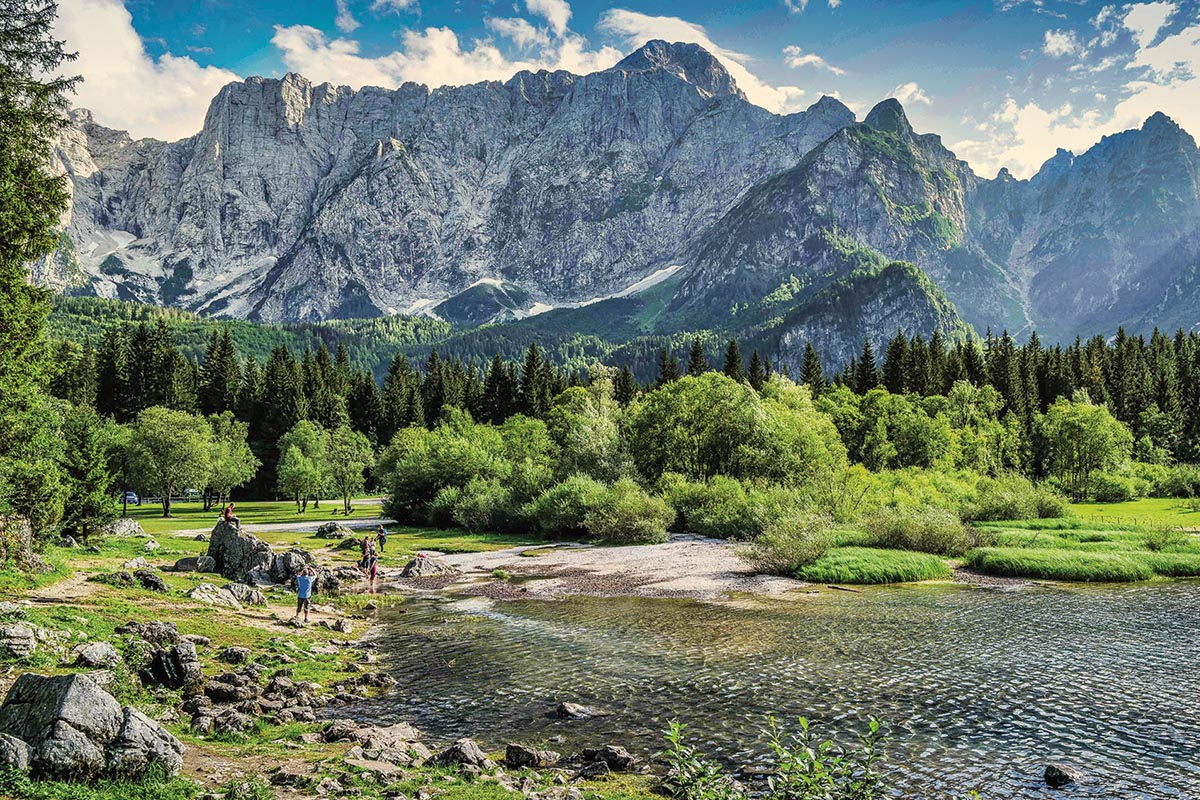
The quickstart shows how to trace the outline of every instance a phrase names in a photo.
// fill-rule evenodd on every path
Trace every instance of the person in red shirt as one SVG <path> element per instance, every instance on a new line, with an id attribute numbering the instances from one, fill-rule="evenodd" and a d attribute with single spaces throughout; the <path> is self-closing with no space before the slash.
<path id="1" fill-rule="evenodd" d="M 234 504 L 231 502 L 223 508 L 222 518 L 225 522 L 233 525 L 240 530 L 240 519 L 234 515 Z"/>

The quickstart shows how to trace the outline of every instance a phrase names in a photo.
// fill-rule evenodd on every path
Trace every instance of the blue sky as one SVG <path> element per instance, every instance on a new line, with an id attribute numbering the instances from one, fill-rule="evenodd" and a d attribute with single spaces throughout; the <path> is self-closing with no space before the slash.
<path id="1" fill-rule="evenodd" d="M 1002 165 L 1025 177 L 1061 146 L 1080 153 L 1103 135 L 1134 126 L 1159 109 L 1200 135 L 1200 0 L 1108 3 L 1085 0 L 986 0 L 982 2 L 884 2 L 873 0 L 745 0 L 741 2 L 634 0 L 618 4 L 588 0 L 242 0 L 60 0 L 59 32 L 80 55 L 78 69 L 86 79 L 76 102 L 93 110 L 99 121 L 141 136 L 177 139 L 197 131 L 210 98 L 223 83 L 251 75 L 277 76 L 295 70 L 316 81 L 394 86 L 411 79 L 431 86 L 507 78 L 518 69 L 561 68 L 580 73 L 608 67 L 650 37 L 698 42 L 717 54 L 753 102 L 777 112 L 803 109 L 826 93 L 840 98 L 861 115 L 880 99 L 897 95 L 919 131 L 937 133 L 982 175 L 990 176 Z"/>

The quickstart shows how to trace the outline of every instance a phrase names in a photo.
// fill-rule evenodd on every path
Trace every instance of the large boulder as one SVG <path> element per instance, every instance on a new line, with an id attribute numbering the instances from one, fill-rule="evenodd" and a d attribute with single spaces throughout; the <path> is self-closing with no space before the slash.
<path id="1" fill-rule="evenodd" d="M 406 564 L 401 573 L 401 577 L 423 577 L 441 575 L 456 574 L 458 570 L 446 562 L 424 554 L 419 554 Z"/>
<path id="2" fill-rule="evenodd" d="M 121 655 L 111 643 L 101 641 L 88 644 L 79 648 L 76 654 L 75 665 L 87 668 L 109 668 L 114 667 L 121 662 Z"/>
<path id="3" fill-rule="evenodd" d="M 515 769 L 525 768 L 534 769 L 543 769 L 553 767 L 559 762 L 561 757 L 559 753 L 547 750 L 541 750 L 519 744 L 511 743 L 506 746 L 505 757 L 505 764 L 509 767 Z"/>
<path id="4" fill-rule="evenodd" d="M 185 594 L 188 597 L 210 605 L 230 608 L 236 610 L 241 610 L 242 606 L 235 596 L 227 590 L 208 583 L 200 583 Z"/>
<path id="5" fill-rule="evenodd" d="M 0 709 L 0 733 L 5 737 L 0 745 L 0 759 L 20 761 L 24 757 L 33 776 L 79 780 L 84 780 L 101 775 L 134 779 L 142 778 L 152 766 L 170 777 L 178 774 L 182 766 L 183 745 L 158 724 L 131 708 L 122 709 L 116 699 L 84 674 L 42 676 L 27 673 L 18 678 Z"/>
<path id="6" fill-rule="evenodd" d="M 350 529 L 339 523 L 334 521 L 330 521 L 320 526 L 316 532 L 316 538 L 331 540 L 342 540 L 354 537 L 354 532 Z"/>
<path id="7" fill-rule="evenodd" d="M 275 555 L 271 567 L 270 573 L 273 581 L 280 584 L 288 584 L 302 571 L 307 567 L 315 564 L 315 559 L 312 554 L 301 548 L 292 548 L 284 552 Z"/>
<path id="8" fill-rule="evenodd" d="M 494 770 L 495 764 L 486 755 L 476 742 L 469 738 L 461 738 L 433 758 L 432 763 L 437 766 L 470 766 L 486 771 Z"/>
<path id="9" fill-rule="evenodd" d="M 145 641 L 153 646 L 161 648 L 176 644 L 181 638 L 175 622 L 152 621 L 146 622 L 130 621 L 115 629 L 116 633 L 134 636 Z"/>
<path id="10" fill-rule="evenodd" d="M 12 768 L 22 772 L 29 770 L 30 760 L 30 747 L 22 740 L 7 734 L 0 734 L 0 769 L 6 768 Z"/>
<path id="11" fill-rule="evenodd" d="M 139 677 L 146 686 L 162 686 L 172 689 L 194 688 L 202 683 L 204 679 L 201 665 L 196 652 L 195 645 L 187 641 L 180 641 L 168 650 L 158 650 L 152 656 L 148 666 L 139 671 Z"/>
<path id="12" fill-rule="evenodd" d="M 1060 788 L 1067 785 L 1080 782 L 1083 778 L 1083 774 L 1078 770 L 1066 765 L 1059 763 L 1049 763 L 1044 770 L 1044 780 L 1046 784 L 1052 788 Z"/>
<path id="13" fill-rule="evenodd" d="M 243 606 L 265 606 L 268 604 L 265 596 L 261 590 L 257 588 L 243 583 L 234 582 L 226 585 L 221 588 L 230 595 Z"/>
<path id="14" fill-rule="evenodd" d="M 166 593 L 167 589 L 165 582 L 157 573 L 150 569 L 139 569 L 133 573 L 133 576 L 143 588 L 153 591 Z"/>
<path id="15" fill-rule="evenodd" d="M 173 572 L 217 572 L 215 560 L 207 555 L 201 555 L 199 556 L 191 556 L 178 559 L 172 568 Z"/>
<path id="16" fill-rule="evenodd" d="M 147 535 L 139 522 L 131 518 L 126 517 L 117 519 L 105 526 L 104 530 L 108 535 L 116 537 L 132 537 L 143 538 Z"/>
<path id="17" fill-rule="evenodd" d="M 235 581 L 254 582 L 250 575 L 256 571 L 271 572 L 274 554 L 270 545 L 251 534 L 243 531 L 234 525 L 223 520 L 214 527 L 210 537 L 207 555 L 213 559 L 215 570 L 228 579 Z"/>

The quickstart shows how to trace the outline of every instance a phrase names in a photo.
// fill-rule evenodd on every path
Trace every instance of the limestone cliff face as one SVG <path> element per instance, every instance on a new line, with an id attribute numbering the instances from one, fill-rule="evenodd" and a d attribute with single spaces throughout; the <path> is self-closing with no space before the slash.
<path id="1" fill-rule="evenodd" d="M 576 302 L 622 289 L 669 263 L 691 239 L 752 186 L 794 163 L 854 117 L 846 107 L 827 97 L 803 113 L 779 117 L 749 103 L 720 63 L 698 46 L 652 42 L 609 70 L 581 77 L 562 72 L 520 73 L 507 82 L 437 89 L 408 84 L 394 91 L 315 85 L 295 74 L 279 80 L 253 78 L 225 87 L 212 102 L 201 132 L 181 142 L 134 141 L 79 114 L 57 153 L 73 182 L 74 202 L 66 228 L 73 247 L 38 268 L 34 277 L 50 285 L 85 284 L 101 295 L 175 304 L 207 312 L 275 321 L 406 312 L 462 291 L 483 278 L 513 281 L 549 304 Z"/>
<path id="2" fill-rule="evenodd" d="M 795 309 L 875 262 L 908 261 L 929 277 L 962 319 L 979 330 L 1041 331 L 1048 340 L 1162 325 L 1195 327 L 1200 265 L 1200 153 L 1193 138 L 1160 113 L 1140 129 L 1109 136 L 1081 156 L 1060 150 L 1032 180 L 980 179 L 933 134 L 916 134 L 896 100 L 883 101 L 861 122 L 838 100 L 822 98 L 801 114 L 775 115 L 749 103 L 720 62 L 698 46 L 655 41 L 597 73 L 521 72 L 507 81 L 435 89 L 409 83 L 394 90 L 315 85 L 299 75 L 231 83 L 213 99 L 202 130 L 181 142 L 135 141 L 78 111 L 56 150 L 57 164 L 69 175 L 73 199 L 59 252 L 33 267 L 35 281 L 59 288 L 274 322 L 455 310 L 472 323 L 584 303 L 671 275 L 671 297 L 655 331 L 692 327 L 742 329 L 769 305 L 778 316 L 781 292 Z"/>

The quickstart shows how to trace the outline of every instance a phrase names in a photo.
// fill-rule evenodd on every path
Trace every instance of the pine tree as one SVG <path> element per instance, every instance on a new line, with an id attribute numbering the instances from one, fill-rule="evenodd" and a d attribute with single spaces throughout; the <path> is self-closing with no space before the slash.
<path id="1" fill-rule="evenodd" d="M 655 384 L 656 387 L 660 387 L 679 379 L 680 378 L 678 363 L 673 354 L 666 348 L 660 348 L 658 352 L 658 377 Z"/>
<path id="2" fill-rule="evenodd" d="M 856 393 L 863 394 L 870 390 L 879 386 L 881 379 L 876 365 L 873 347 L 869 338 L 867 338 L 860 356 L 853 370 L 853 387 Z"/>
<path id="3" fill-rule="evenodd" d="M 945 394 L 949 389 L 952 382 L 947 380 L 948 371 L 946 345 L 944 338 L 940 330 L 935 329 L 931 335 L 929 342 L 929 358 L 927 383 L 928 387 L 927 393 L 934 394 Z"/>
<path id="4" fill-rule="evenodd" d="M 236 346 L 228 330 L 214 331 L 210 338 L 201 369 L 198 396 L 201 413 L 206 416 L 234 410 L 237 404 L 237 395 L 241 382 L 241 374 Z"/>
<path id="5" fill-rule="evenodd" d="M 124 327 L 114 326 L 104 333 L 97 356 L 97 410 L 102 416 L 114 419 L 118 422 L 127 422 L 132 418 L 131 405 L 129 401 L 129 355 L 128 343 Z"/>
<path id="6" fill-rule="evenodd" d="M 748 376 L 749 383 L 755 391 L 761 391 L 767 381 L 768 377 L 766 368 L 757 350 L 753 350 L 751 359 Z"/>
<path id="7" fill-rule="evenodd" d="M 365 435 L 373 442 L 379 445 L 385 445 L 389 442 L 379 440 L 378 433 L 383 415 L 383 404 L 379 388 L 372 374 L 368 372 L 357 372 L 350 375 L 347 402 L 349 424 L 353 429 Z"/>
<path id="8" fill-rule="evenodd" d="M 727 346 L 724 360 L 723 373 L 732 379 L 740 382 L 746 380 L 745 371 L 737 341 L 731 338 Z"/>
<path id="9" fill-rule="evenodd" d="M 527 351 L 520 375 L 519 392 L 519 411 L 531 417 L 540 418 L 549 410 L 549 400 L 546 382 L 546 375 L 540 351 L 535 343 L 531 343 Z"/>
<path id="10" fill-rule="evenodd" d="M 632 371 L 628 365 L 624 365 L 618 373 L 614 381 L 613 395 L 615 400 L 622 406 L 628 406 L 637 394 L 638 389 L 636 381 L 633 375 Z"/>
<path id="11" fill-rule="evenodd" d="M 407 360 L 402 354 L 398 353 L 393 359 L 384 380 L 381 396 L 381 416 L 377 425 L 377 435 L 381 444 L 389 443 L 397 431 L 405 427 L 424 424 L 423 406 L 420 395 L 419 378 L 411 368 Z"/>
<path id="12" fill-rule="evenodd" d="M 907 340 L 902 330 L 898 330 L 896 335 L 889 341 L 885 354 L 883 369 L 883 380 L 885 388 L 893 394 L 904 394 L 909 386 L 906 374 L 908 351 L 908 345 Z"/>
<path id="13" fill-rule="evenodd" d="M 686 375 L 693 377 L 697 377 L 709 371 L 710 367 L 706 358 L 702 341 L 700 337 L 696 336 L 693 340 L 689 355 Z"/>
<path id="14" fill-rule="evenodd" d="M 820 358 L 812 344 L 809 340 L 805 346 L 800 376 L 801 383 L 808 386 L 814 398 L 819 397 L 826 387 L 826 383 Z"/>
<path id="15" fill-rule="evenodd" d="M 930 373 L 930 360 L 929 349 L 923 337 L 918 334 L 910 341 L 907 349 L 905 370 L 907 389 L 922 396 L 928 396 L 942 393 L 941 387 L 932 385 Z"/>

